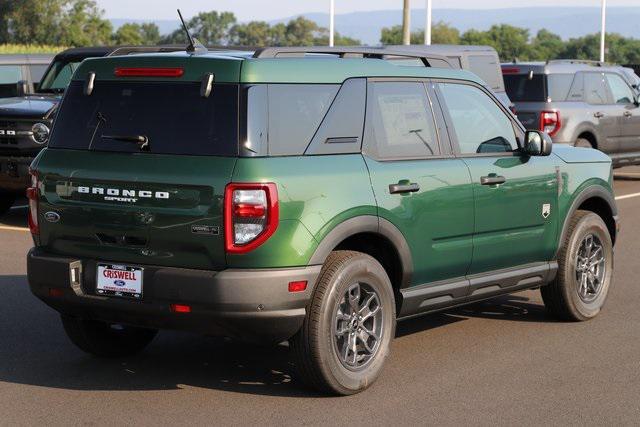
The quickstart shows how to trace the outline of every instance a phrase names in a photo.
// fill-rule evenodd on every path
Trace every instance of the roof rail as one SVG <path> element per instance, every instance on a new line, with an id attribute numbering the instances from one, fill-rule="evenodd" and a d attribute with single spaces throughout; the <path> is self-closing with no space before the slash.
<path id="1" fill-rule="evenodd" d="M 166 46 L 130 46 L 118 47 L 113 50 L 108 56 L 122 56 L 139 53 L 145 53 L 168 52 L 184 51 L 186 47 L 182 46 L 164 45 Z"/>
<path id="2" fill-rule="evenodd" d="M 449 68 L 455 68 L 451 63 L 447 57 L 435 54 L 419 54 L 404 50 L 386 48 L 384 47 L 266 47 L 257 50 L 252 57 L 257 58 L 298 57 L 308 54 L 317 54 L 336 55 L 342 58 L 361 58 L 390 59 L 387 57 L 399 57 L 420 59 L 426 67 Z"/>
<path id="3" fill-rule="evenodd" d="M 546 64 L 558 64 L 563 63 L 576 64 L 580 64 L 596 66 L 601 67 L 611 65 L 608 63 L 599 61 L 591 60 L 568 59 L 556 59 L 552 60 L 547 60 Z"/>

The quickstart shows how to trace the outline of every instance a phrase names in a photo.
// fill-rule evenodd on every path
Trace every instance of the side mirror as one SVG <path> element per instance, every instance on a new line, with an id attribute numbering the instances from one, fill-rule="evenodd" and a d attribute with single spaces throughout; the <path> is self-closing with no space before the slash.
<path id="1" fill-rule="evenodd" d="M 539 131 L 535 130 L 531 130 L 526 132 L 525 137 L 525 151 L 528 155 L 533 156 L 549 156 L 552 151 L 552 140 L 546 132 Z"/>
<path id="2" fill-rule="evenodd" d="M 18 97 L 22 97 L 28 94 L 29 91 L 28 86 L 28 82 L 25 80 L 21 80 L 16 83 L 17 91 L 16 90 L 17 94 Z"/>

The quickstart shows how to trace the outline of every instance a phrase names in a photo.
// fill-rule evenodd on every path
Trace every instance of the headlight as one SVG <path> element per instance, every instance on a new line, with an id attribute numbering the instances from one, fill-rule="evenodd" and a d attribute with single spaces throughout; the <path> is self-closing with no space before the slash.
<path id="1" fill-rule="evenodd" d="M 45 124 L 41 123 L 37 123 L 32 126 L 32 138 L 36 143 L 40 144 L 44 144 L 48 141 L 49 137 L 50 130 Z"/>

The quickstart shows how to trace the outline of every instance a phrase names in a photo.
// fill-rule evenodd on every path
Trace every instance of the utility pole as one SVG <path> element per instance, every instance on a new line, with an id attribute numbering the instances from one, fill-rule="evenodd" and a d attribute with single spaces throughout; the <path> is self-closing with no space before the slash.
<path id="1" fill-rule="evenodd" d="M 425 45 L 431 45 L 432 31 L 432 0 L 426 0 L 426 12 L 425 35 Z"/>
<path id="2" fill-rule="evenodd" d="M 403 45 L 410 45 L 411 41 L 410 14 L 410 0 L 404 0 L 403 11 Z"/>
<path id="3" fill-rule="evenodd" d="M 601 28 L 600 51 L 600 61 L 603 62 L 605 61 L 605 48 L 606 26 L 606 0 L 602 0 L 601 23 Z"/>
<path id="4" fill-rule="evenodd" d="M 329 46 L 332 47 L 334 46 L 335 23 L 335 0 L 330 0 L 330 11 L 329 40 Z"/>

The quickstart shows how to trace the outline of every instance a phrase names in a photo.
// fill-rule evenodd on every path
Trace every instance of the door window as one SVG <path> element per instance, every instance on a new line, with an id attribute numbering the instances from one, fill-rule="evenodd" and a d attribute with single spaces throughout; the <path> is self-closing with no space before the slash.
<path id="1" fill-rule="evenodd" d="M 420 82 L 376 82 L 369 85 L 369 107 L 367 111 L 367 144 L 365 151 L 377 158 L 421 158 L 441 154 L 432 113 L 424 84 Z"/>
<path id="2" fill-rule="evenodd" d="M 445 105 L 451 119 L 453 128 L 448 130 L 454 131 L 462 154 L 503 153 L 517 150 L 518 146 L 513 125 L 510 119 L 486 93 L 477 87 L 466 84 L 441 83 L 439 87 L 444 99 Z"/>
<path id="3" fill-rule="evenodd" d="M 612 94 L 614 103 L 619 104 L 629 104 L 633 103 L 635 97 L 633 92 L 624 80 L 619 76 L 615 74 L 607 73 L 605 74 Z"/>
<path id="4" fill-rule="evenodd" d="M 595 105 L 600 105 L 609 103 L 609 101 L 604 73 L 584 73 L 584 98 L 587 103 Z"/>

